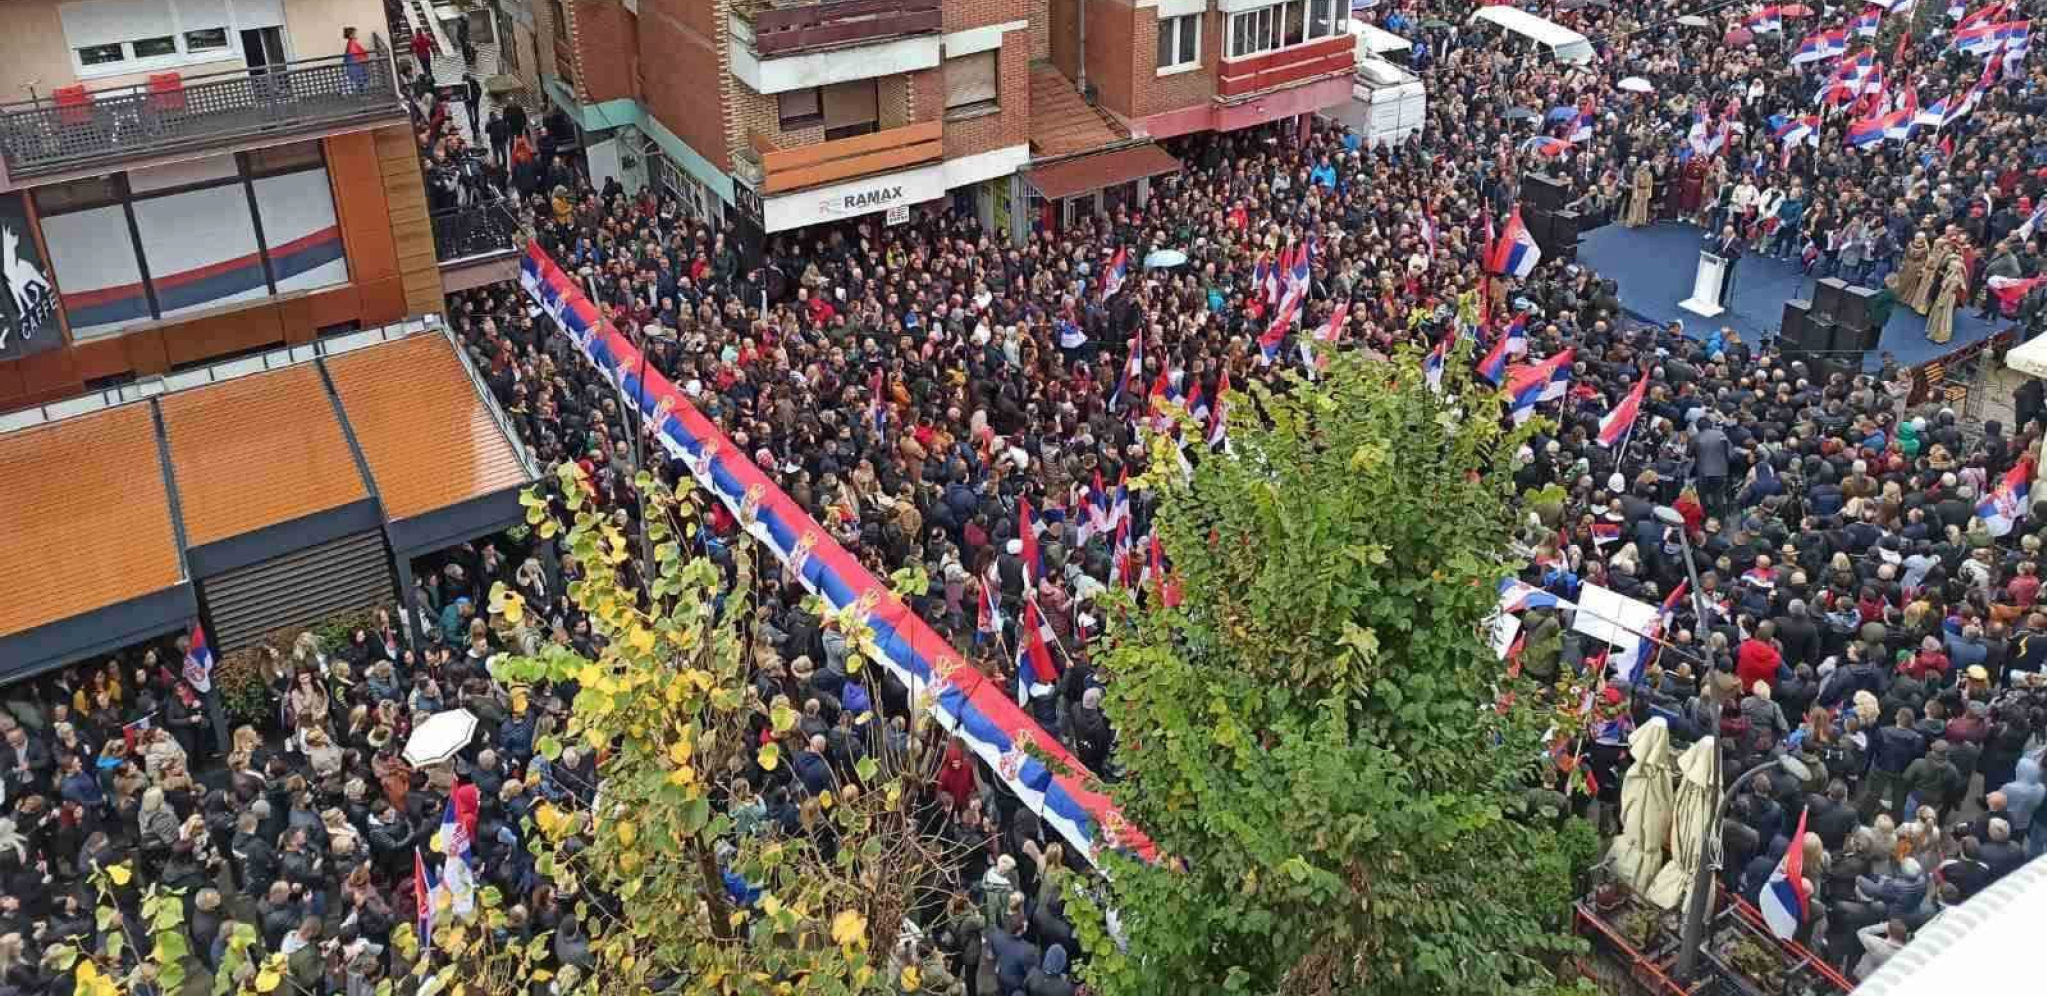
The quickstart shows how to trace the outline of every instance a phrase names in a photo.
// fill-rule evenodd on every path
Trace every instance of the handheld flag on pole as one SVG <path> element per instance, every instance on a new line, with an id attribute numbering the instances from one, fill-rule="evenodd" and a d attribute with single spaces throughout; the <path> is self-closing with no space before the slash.
<path id="1" fill-rule="evenodd" d="M 1101 299 L 1106 300 L 1114 296 L 1124 284 L 1127 272 L 1128 256 L 1128 247 L 1119 247 L 1104 269 L 1101 287 Z"/>
<path id="2" fill-rule="evenodd" d="M 1225 443 L 1227 438 L 1226 417 L 1229 405 L 1228 396 L 1230 389 L 1228 370 L 1226 366 L 1221 371 L 1216 390 L 1216 397 L 1207 433 L 1206 440 L 1211 449 L 1219 447 Z"/>
<path id="3" fill-rule="evenodd" d="M 1790 838 L 1783 857 L 1769 879 L 1759 898 L 1758 910 L 1773 934 L 1780 939 L 1789 940 L 1794 936 L 1807 915 L 1810 891 L 1804 876 L 1804 860 L 1807 811 L 1802 808 L 1796 830 Z"/>
<path id="4" fill-rule="evenodd" d="M 1425 359 L 1422 368 L 1425 382 L 1432 392 L 1439 394 L 1443 392 L 1443 378 L 1446 354 L 1451 338 L 1447 336 L 1439 342 Z"/>
<path id="5" fill-rule="evenodd" d="M 1043 570 L 1031 507 L 1028 500 L 1020 498 L 1017 503 L 1018 513 L 1018 538 L 1021 545 L 1021 556 L 1027 589 L 1033 589 L 1043 576 Z"/>
<path id="6" fill-rule="evenodd" d="M 414 885 L 415 899 L 415 928 L 421 952 L 431 950 L 432 925 L 438 882 L 431 874 L 419 848 L 415 847 Z"/>
<path id="7" fill-rule="evenodd" d="M 1026 600 L 1018 633 L 1018 651 L 1016 661 L 1017 703 L 1026 706 L 1031 699 L 1051 695 L 1060 675 L 1049 649 L 1049 641 L 1054 638 L 1045 624 L 1034 600 Z"/>
<path id="8" fill-rule="evenodd" d="M 1487 269 L 1492 273 L 1524 278 L 1531 274 L 1541 258 L 1541 251 L 1523 223 L 1518 205 L 1512 211 L 1500 236 L 1489 252 Z"/>
<path id="9" fill-rule="evenodd" d="M 1794 65 L 1823 61 L 1844 55 L 1846 51 L 1847 28 L 1837 28 L 1818 31 L 1804 38 L 1789 62 Z"/>
<path id="10" fill-rule="evenodd" d="M 211 673 L 216 659 L 208 644 L 203 627 L 195 622 L 190 630 L 189 641 L 190 646 L 182 663 L 182 677 L 195 691 L 204 694 L 211 690 Z"/>
<path id="11" fill-rule="evenodd" d="M 1637 379 L 1633 388 L 1609 413 L 1601 418 L 1598 431 L 1598 442 L 1603 447 L 1610 448 L 1617 444 L 1633 425 L 1639 414 L 1649 378 L 1643 375 Z"/>
<path id="12" fill-rule="evenodd" d="M 1983 520 L 1986 529 L 1992 537 L 2001 537 L 2011 532 L 2017 522 L 2027 516 L 2030 484 L 2034 469 L 2033 462 L 2029 459 L 2019 463 L 2007 472 L 1995 488 L 1981 499 L 1976 508 L 1976 515 Z"/>
<path id="13" fill-rule="evenodd" d="M 1510 397 L 1510 416 L 1513 423 L 1518 425 L 1529 418 L 1537 404 L 1563 397 L 1568 388 L 1574 351 L 1567 349 L 1541 362 L 1521 365 L 1508 371 L 1506 390 Z"/>
<path id="14" fill-rule="evenodd" d="M 451 910 L 459 917 L 468 918 L 474 911 L 475 884 L 471 864 L 470 840 L 474 825 L 474 813 L 465 818 L 458 812 L 459 800 L 451 795 L 439 831 L 444 860 L 439 889 L 447 895 Z"/>
<path id="15" fill-rule="evenodd" d="M 1860 37 L 1874 38 L 1878 35 L 1883 14 L 1882 10 L 1871 8 L 1855 16 L 1850 23 L 1850 28 L 1853 34 Z"/>
<path id="16" fill-rule="evenodd" d="M 1527 341 L 1525 331 L 1526 315 L 1517 315 L 1479 364 L 1478 373 L 1496 386 L 1503 384 L 1510 358 L 1527 354 Z"/>

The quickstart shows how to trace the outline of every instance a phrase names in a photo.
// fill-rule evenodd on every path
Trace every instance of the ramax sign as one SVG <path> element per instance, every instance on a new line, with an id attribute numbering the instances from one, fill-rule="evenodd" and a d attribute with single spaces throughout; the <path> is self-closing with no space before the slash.
<path id="1" fill-rule="evenodd" d="M 945 192 L 943 164 L 936 163 L 917 169 L 850 181 L 821 188 L 764 199 L 765 231 L 778 232 L 821 222 L 840 220 L 903 208 L 942 196 Z"/>

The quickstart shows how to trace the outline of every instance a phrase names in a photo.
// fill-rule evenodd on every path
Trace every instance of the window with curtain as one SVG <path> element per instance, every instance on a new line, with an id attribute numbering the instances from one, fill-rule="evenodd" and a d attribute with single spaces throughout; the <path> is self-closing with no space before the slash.
<path id="1" fill-rule="evenodd" d="M 977 112 L 999 108 L 999 84 L 997 50 L 989 50 L 948 59 L 945 64 L 946 98 L 946 110 L 949 115 Z"/>
<path id="2" fill-rule="evenodd" d="M 873 133 L 878 130 L 878 87 L 875 79 L 866 79 L 835 84 L 821 88 L 820 95 L 827 141 Z"/>
<path id="3" fill-rule="evenodd" d="M 1159 19 L 1156 67 L 1161 71 L 1196 67 L 1199 63 L 1201 14 L 1190 14 Z"/>

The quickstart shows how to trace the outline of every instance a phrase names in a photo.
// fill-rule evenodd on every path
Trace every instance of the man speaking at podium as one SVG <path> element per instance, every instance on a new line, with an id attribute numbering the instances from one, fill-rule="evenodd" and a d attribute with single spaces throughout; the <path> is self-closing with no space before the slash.
<path id="1" fill-rule="evenodd" d="M 1742 241 L 1734 226 L 1730 224 L 1723 227 L 1721 234 L 1712 243 L 1711 252 L 1723 258 L 1725 262 L 1717 303 L 1723 308 L 1728 308 L 1735 280 L 1736 266 L 1743 253 Z"/>

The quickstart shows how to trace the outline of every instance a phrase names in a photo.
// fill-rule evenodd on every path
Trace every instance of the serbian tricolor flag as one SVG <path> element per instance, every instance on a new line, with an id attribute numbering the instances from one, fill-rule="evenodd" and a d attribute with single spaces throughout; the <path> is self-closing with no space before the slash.
<path id="1" fill-rule="evenodd" d="M 451 910 L 459 917 L 468 918 L 474 911 L 475 888 L 470 843 L 475 832 L 477 813 L 477 791 L 473 785 L 457 786 L 444 810 L 439 833 L 444 861 L 439 888 L 448 896 Z M 464 788 L 468 789 L 465 799 Z"/>
<path id="2" fill-rule="evenodd" d="M 999 604 L 996 594 L 999 586 L 995 566 L 991 563 L 985 576 L 980 579 L 979 590 L 977 622 L 977 644 L 983 638 L 1000 634 L 1003 625 Z"/>
<path id="3" fill-rule="evenodd" d="M 1120 475 L 1118 485 L 1112 495 L 1107 522 L 1107 529 L 1115 529 L 1130 522 L 1132 517 L 1128 483 L 1128 471 L 1127 466 Z"/>
<path id="4" fill-rule="evenodd" d="M 1879 144 L 1885 139 L 1888 125 L 1887 116 L 1879 114 L 1862 118 L 1850 123 L 1846 133 L 1846 141 L 1849 146 L 1856 148 L 1865 148 Z"/>
<path id="5" fill-rule="evenodd" d="M 1261 250 L 1255 263 L 1252 278 L 1254 293 L 1262 295 L 1270 294 L 1267 290 L 1272 269 L 1268 261 L 1268 253 Z"/>
<path id="6" fill-rule="evenodd" d="M 1627 433 L 1639 415 L 1649 378 L 1645 376 L 1638 378 L 1633 388 L 1611 411 L 1601 418 L 1598 431 L 1598 441 L 1602 447 L 1610 448 L 1616 445 Z"/>
<path id="7" fill-rule="evenodd" d="M 1579 105 L 1570 131 L 1567 136 L 1568 141 L 1575 143 L 1588 141 L 1593 137 L 1596 120 L 1596 108 L 1593 100 L 1588 96 Z"/>
<path id="8" fill-rule="evenodd" d="M 1916 116 L 1919 110 L 1916 88 L 1908 86 L 1902 95 L 1897 107 L 1883 116 L 1886 139 L 1901 141 L 1908 141 L 1916 129 Z"/>
<path id="9" fill-rule="evenodd" d="M 1278 355 L 1279 348 L 1299 311 L 1300 297 L 1290 293 L 1274 316 L 1266 331 L 1258 337 L 1257 343 L 1260 350 L 1261 365 L 1270 365 Z"/>
<path id="10" fill-rule="evenodd" d="M 1517 614 L 1525 610 L 1535 608 L 1557 608 L 1563 605 L 1562 601 L 1555 595 L 1519 580 L 1510 578 L 1502 581 L 1499 587 L 1499 600 L 1496 611 L 1503 614 Z"/>
<path id="11" fill-rule="evenodd" d="M 1994 537 L 2001 537 L 2009 533 L 2019 521 L 2027 516 L 2030 484 L 2034 468 L 2033 462 L 2029 459 L 2020 463 L 2007 472 L 1997 486 L 1978 503 L 1975 514 L 1984 521 L 1987 531 Z"/>
<path id="12" fill-rule="evenodd" d="M 1031 507 L 1028 500 L 1019 498 L 1018 503 L 1018 538 L 1021 545 L 1020 555 L 1024 570 L 1027 595 L 1031 595 L 1036 585 L 1043 577 L 1043 569 Z"/>
<path id="13" fill-rule="evenodd" d="M 1883 11 L 1878 9 L 1867 9 L 1850 20 L 1850 29 L 1853 34 L 1859 37 L 1875 38 L 1880 30 Z"/>
<path id="14" fill-rule="evenodd" d="M 1527 354 L 1527 341 L 1525 331 L 1526 315 L 1517 315 L 1479 364 L 1478 373 L 1497 386 L 1503 383 L 1510 358 Z"/>
<path id="15" fill-rule="evenodd" d="M 1330 354 L 1341 339 L 1351 310 L 1350 302 L 1346 300 L 1335 307 L 1322 325 L 1317 327 L 1312 336 L 1313 344 L 1318 344 L 1324 348 L 1319 350 L 1306 339 L 1298 343 L 1302 362 L 1309 370 L 1318 372 L 1327 369 Z"/>
<path id="16" fill-rule="evenodd" d="M 1953 47 L 1956 51 L 1968 54 L 1985 55 L 1993 54 L 2003 46 L 1999 33 L 2001 25 L 1985 21 L 1958 27 L 1954 33 Z"/>
<path id="17" fill-rule="evenodd" d="M 1506 390 L 1510 397 L 1510 417 L 1514 424 L 1525 422 L 1532 414 L 1536 404 L 1561 398 L 1567 393 L 1571 372 L 1573 350 L 1567 349 L 1541 362 L 1517 366 L 1508 371 Z"/>
<path id="18" fill-rule="evenodd" d="M 1291 269 L 1293 252 L 1293 247 L 1289 246 L 1279 252 L 1273 263 L 1259 279 L 1268 306 L 1278 306 L 1282 298 L 1284 274 Z"/>
<path id="19" fill-rule="evenodd" d="M 2039 227 L 2043 219 L 2047 219 L 2047 198 L 2043 198 L 2041 205 L 2034 210 L 2018 230 L 2021 239 L 2030 238 Z"/>
<path id="20" fill-rule="evenodd" d="M 1423 361 L 1422 369 L 1425 382 L 1432 392 L 1440 395 L 1443 391 L 1443 379 L 1446 355 L 1451 338 L 1447 336 L 1438 343 Z"/>
<path id="21" fill-rule="evenodd" d="M 869 380 L 870 396 L 869 417 L 872 430 L 878 440 L 884 440 L 885 436 L 887 407 L 884 400 L 885 379 L 881 370 L 876 368 Z"/>
<path id="22" fill-rule="evenodd" d="M 1429 255 L 1432 257 L 1437 253 L 1439 232 L 1431 211 L 1425 206 L 1422 213 L 1419 226 L 1421 238 L 1427 247 Z"/>
<path id="23" fill-rule="evenodd" d="M 1743 19 L 1742 25 L 1753 33 L 1757 34 L 1781 31 L 1782 27 L 1780 8 L 1776 6 L 1766 6 L 1752 13 Z"/>
<path id="24" fill-rule="evenodd" d="M 1018 634 L 1018 650 L 1016 660 L 1017 701 L 1019 705 L 1026 705 L 1032 699 L 1051 694 L 1059 677 L 1050 649 L 1050 641 L 1054 638 L 1042 619 L 1034 600 L 1026 600 Z"/>
<path id="25" fill-rule="evenodd" d="M 1101 287 L 1101 298 L 1105 300 L 1114 296 L 1124 284 L 1127 271 L 1128 253 L 1127 248 L 1118 248 L 1104 269 Z"/>
<path id="26" fill-rule="evenodd" d="M 195 622 L 190 631 L 189 639 L 190 647 L 185 656 L 182 665 L 182 677 L 196 691 L 204 695 L 211 690 L 211 674 L 215 661 L 215 657 L 208 644 L 202 625 Z"/>
<path id="27" fill-rule="evenodd" d="M 1544 159 L 1557 159 L 1562 157 L 1572 149 L 1572 141 L 1549 136 L 1535 136 L 1523 142 L 1520 151 L 1525 154 Z"/>
<path id="28" fill-rule="evenodd" d="M 1781 118 L 1773 125 L 1773 136 L 1788 149 L 1802 143 L 1817 145 L 1820 126 L 1820 120 L 1817 114 L 1793 118 Z"/>
<path id="29" fill-rule="evenodd" d="M 1807 915 L 1810 891 L 1804 877 L 1804 840 L 1806 832 L 1807 810 L 1801 809 L 1799 821 L 1782 858 L 1761 893 L 1758 906 L 1764 921 L 1779 939 L 1788 940 L 1794 936 Z"/>
<path id="30" fill-rule="evenodd" d="M 1109 532 L 1112 527 L 1109 521 L 1109 499 L 1099 468 L 1093 472 L 1092 481 L 1086 492 L 1081 513 L 1076 524 L 1075 545 L 1084 545 L 1090 537 Z"/>
<path id="31" fill-rule="evenodd" d="M 1109 402 L 1109 407 L 1113 410 L 1128 404 L 1141 381 L 1143 365 L 1142 352 L 1142 330 L 1132 335 L 1129 349 L 1123 371 L 1116 388 Z"/>
<path id="32" fill-rule="evenodd" d="M 1916 6 L 1916 0 L 1866 0 L 1873 6 L 1879 8 L 1886 13 L 1893 14 L 1910 13 Z"/>
<path id="33" fill-rule="evenodd" d="M 1226 417 L 1229 405 L 1228 395 L 1230 387 L 1228 370 L 1226 366 L 1220 373 L 1216 389 L 1216 396 L 1207 431 L 1206 440 L 1211 449 L 1221 446 L 1226 442 Z"/>
<path id="34" fill-rule="evenodd" d="M 1165 564 L 1161 543 L 1155 531 L 1149 535 L 1147 563 L 1141 576 L 1140 584 L 1149 583 L 1153 585 L 1162 604 L 1169 608 L 1178 607 L 1182 601 L 1182 595 L 1177 578 L 1173 577 Z"/>
<path id="35" fill-rule="evenodd" d="M 1789 61 L 1794 65 L 1822 61 L 1844 55 L 1846 50 L 1847 29 L 1837 28 L 1818 31 L 1806 37 Z"/>
<path id="36" fill-rule="evenodd" d="M 1118 524 L 1112 547 L 1112 560 L 1115 579 L 1120 587 L 1129 588 L 1133 586 L 1133 549 L 1130 534 L 1131 524 L 1127 516 Z"/>
<path id="37" fill-rule="evenodd" d="M 1312 273 L 1311 269 L 1314 244 L 1310 241 L 1299 246 L 1284 277 L 1286 285 L 1285 289 L 1287 294 L 1305 299 L 1308 291 Z"/>
<path id="38" fill-rule="evenodd" d="M 1488 252 L 1487 269 L 1492 273 L 1524 278 L 1531 274 L 1541 257 L 1541 251 L 1523 223 L 1518 205 L 1512 211 L 1498 239 Z"/>
<path id="39" fill-rule="evenodd" d="M 438 881 L 430 872 L 420 850 L 415 846 L 415 863 L 413 881 L 415 896 L 415 927 L 421 951 L 430 950 L 434 904 L 434 895 L 438 888 Z"/>
<path id="40" fill-rule="evenodd" d="M 1589 528 L 1595 545 L 1599 546 L 1618 541 L 1621 535 L 1621 528 L 1618 523 L 1596 522 Z"/>

